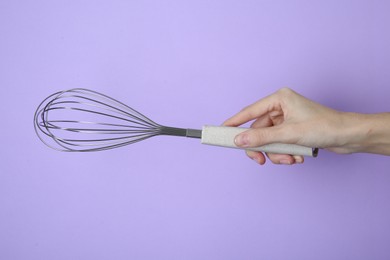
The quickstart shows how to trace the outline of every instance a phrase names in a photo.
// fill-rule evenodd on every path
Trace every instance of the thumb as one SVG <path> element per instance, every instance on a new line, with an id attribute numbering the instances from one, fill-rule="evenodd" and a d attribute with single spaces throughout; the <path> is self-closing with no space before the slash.
<path id="1" fill-rule="evenodd" d="M 234 143 L 239 147 L 248 147 L 246 148 L 256 147 L 272 143 L 294 143 L 294 140 L 292 140 L 291 136 L 285 127 L 277 126 L 271 126 L 273 127 L 258 128 L 250 129 L 237 135 L 235 138 Z"/>

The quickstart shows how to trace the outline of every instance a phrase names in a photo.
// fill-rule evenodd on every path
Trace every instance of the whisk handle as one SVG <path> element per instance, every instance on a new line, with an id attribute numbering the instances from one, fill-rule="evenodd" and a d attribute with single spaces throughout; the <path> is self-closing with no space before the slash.
<path id="1" fill-rule="evenodd" d="M 234 140 L 235 136 L 249 129 L 247 128 L 235 127 L 213 126 L 204 126 L 202 132 L 202 136 L 201 140 L 202 144 L 206 144 L 211 145 L 242 149 L 235 145 Z M 312 148 L 294 144 L 274 143 L 252 148 L 243 148 L 247 150 L 266 152 L 269 153 L 286 154 L 307 156 L 316 157 L 318 154 L 318 148 Z"/>

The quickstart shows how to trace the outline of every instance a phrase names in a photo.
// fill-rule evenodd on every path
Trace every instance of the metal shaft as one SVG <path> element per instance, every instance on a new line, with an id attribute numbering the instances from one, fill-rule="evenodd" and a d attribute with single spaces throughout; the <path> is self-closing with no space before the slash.
<path id="1" fill-rule="evenodd" d="M 196 129 L 186 129 L 186 137 L 195 138 L 201 138 L 202 136 L 202 130 Z"/>

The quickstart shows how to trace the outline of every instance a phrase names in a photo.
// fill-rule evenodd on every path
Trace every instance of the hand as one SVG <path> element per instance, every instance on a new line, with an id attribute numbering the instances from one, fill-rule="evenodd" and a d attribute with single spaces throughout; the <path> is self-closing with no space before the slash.
<path id="1" fill-rule="evenodd" d="M 236 136 L 235 140 L 235 144 L 240 147 L 254 147 L 277 142 L 291 144 L 297 144 L 309 147 L 324 148 L 337 153 L 350 153 L 358 151 L 362 136 L 356 129 L 357 122 L 361 119 L 362 115 L 349 113 L 340 112 L 321 105 L 306 98 L 287 88 L 284 88 L 271 95 L 243 109 L 238 113 L 224 122 L 224 126 L 238 126 L 251 120 L 255 120 L 252 124 L 251 129 Z M 296 156 L 285 154 L 266 154 L 274 164 L 288 164 L 303 163 L 304 160 L 302 156 Z M 248 156 L 260 164 L 264 164 L 266 159 L 264 154 L 260 152 L 246 151 Z"/>

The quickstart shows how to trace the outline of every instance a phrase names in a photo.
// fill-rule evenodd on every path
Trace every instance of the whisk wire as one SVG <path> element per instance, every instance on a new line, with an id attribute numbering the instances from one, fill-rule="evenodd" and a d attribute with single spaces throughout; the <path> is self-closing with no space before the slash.
<path id="1" fill-rule="evenodd" d="M 105 116 L 122 120 L 132 123 L 145 126 L 147 127 L 150 126 L 157 126 L 155 125 L 143 124 L 144 121 L 139 122 L 121 117 L 112 115 L 105 113 L 95 111 L 87 109 L 76 108 L 72 107 L 53 107 L 55 108 L 50 108 L 45 111 L 47 112 L 51 110 L 62 109 L 64 109 L 75 110 L 90 113 L 92 113 Z M 87 105 L 86 103 L 85 105 Z"/>
<path id="2" fill-rule="evenodd" d="M 47 145 L 57 150 L 72 152 L 78 151 L 83 152 L 107 150 L 131 144 L 159 135 L 165 135 L 186 136 L 187 129 L 163 126 L 157 123 L 130 107 L 119 101 L 100 93 L 91 90 L 78 88 L 55 93 L 48 97 L 40 104 L 35 113 L 34 118 L 34 124 L 35 130 L 40 139 Z"/>
<path id="3" fill-rule="evenodd" d="M 104 99 L 109 102 L 110 102 L 114 101 L 116 105 L 112 106 L 107 103 L 104 103 L 99 101 L 95 99 L 89 98 L 85 96 L 74 95 L 74 97 L 76 97 L 89 100 L 100 104 L 104 106 L 107 106 L 113 109 L 124 113 L 128 116 L 134 118 L 143 122 L 147 122 L 154 126 L 158 126 L 160 125 L 156 123 L 147 117 L 132 108 L 121 102 L 105 95 L 94 91 L 88 90 L 87 91 L 91 91 L 91 95 L 103 98 Z M 118 104 L 122 106 L 126 109 L 130 111 L 131 112 L 127 112 L 120 109 L 119 108 Z M 77 92 L 82 93 L 81 90 L 86 92 L 86 89 L 74 89 L 74 92 Z"/>

